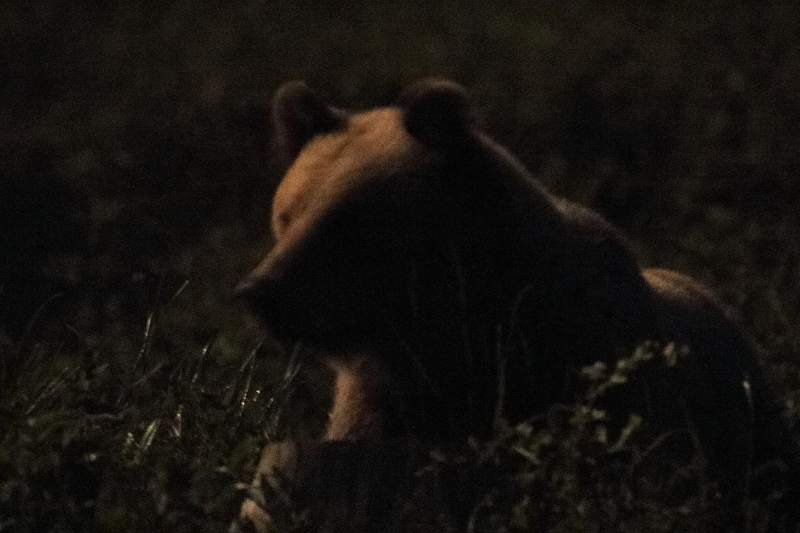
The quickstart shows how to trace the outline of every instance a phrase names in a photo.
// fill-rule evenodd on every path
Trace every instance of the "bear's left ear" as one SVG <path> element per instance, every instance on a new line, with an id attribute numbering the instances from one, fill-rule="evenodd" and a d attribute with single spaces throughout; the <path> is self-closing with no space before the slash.
<path id="1" fill-rule="evenodd" d="M 401 93 L 397 104 L 402 112 L 404 127 L 412 136 L 425 145 L 438 150 L 452 150 L 462 146 L 469 138 L 471 118 L 471 109 L 466 90 L 461 86 L 451 81 L 436 79 L 428 79 L 416 83 L 408 87 Z"/>
<path id="2" fill-rule="evenodd" d="M 283 84 L 275 94 L 272 105 L 272 120 L 274 136 L 274 144 L 278 153 L 287 164 L 293 161 L 305 145 L 316 135 L 333 131 L 345 127 L 348 118 L 345 112 L 325 104 L 321 99 L 302 82 L 296 81 Z"/>

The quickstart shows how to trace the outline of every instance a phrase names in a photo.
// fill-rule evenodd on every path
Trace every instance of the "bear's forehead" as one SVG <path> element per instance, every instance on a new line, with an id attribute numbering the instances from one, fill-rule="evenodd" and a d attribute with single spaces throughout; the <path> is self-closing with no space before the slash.
<path id="1" fill-rule="evenodd" d="M 329 202 L 354 189 L 363 186 L 364 182 L 385 171 L 395 172 L 414 162 L 414 153 L 420 146 L 404 129 L 400 110 L 396 108 L 380 108 L 352 115 L 344 129 L 314 137 L 301 151 L 281 182 L 274 197 L 273 214 L 282 216 L 303 211 L 315 202 Z"/>
<path id="2" fill-rule="evenodd" d="M 408 155 L 415 142 L 403 127 L 399 110 L 395 108 L 383 108 L 352 115 L 344 129 L 315 137 L 300 153 L 285 177 L 292 180 L 297 175 L 307 179 L 352 175 L 354 171 L 377 165 L 395 165 Z"/>

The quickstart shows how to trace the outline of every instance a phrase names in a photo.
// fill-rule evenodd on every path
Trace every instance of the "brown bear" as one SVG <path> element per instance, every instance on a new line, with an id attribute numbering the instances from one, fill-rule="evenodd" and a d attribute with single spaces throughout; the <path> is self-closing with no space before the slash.
<path id="1" fill-rule="evenodd" d="M 641 270 L 617 229 L 593 211 L 551 196 L 517 159 L 478 128 L 464 89 L 449 81 L 427 80 L 408 87 L 393 106 L 352 114 L 325 104 L 302 83 L 288 83 L 277 92 L 272 109 L 276 144 L 290 166 L 275 195 L 272 212 L 275 247 L 237 289 L 276 337 L 313 346 L 336 371 L 336 390 L 327 439 L 386 442 L 407 436 L 436 443 L 490 434 L 501 419 L 515 424 L 559 402 L 571 402 L 578 392 L 577 371 L 597 361 L 610 363 L 643 342 L 678 345 L 681 356 L 671 364 L 651 365 L 636 373 L 610 406 L 638 412 L 659 431 L 688 427 L 728 497 L 737 502 L 744 494 L 751 469 L 771 461 L 782 461 L 797 472 L 797 447 L 770 394 L 749 345 L 724 308 L 706 288 L 686 276 L 666 270 Z"/>

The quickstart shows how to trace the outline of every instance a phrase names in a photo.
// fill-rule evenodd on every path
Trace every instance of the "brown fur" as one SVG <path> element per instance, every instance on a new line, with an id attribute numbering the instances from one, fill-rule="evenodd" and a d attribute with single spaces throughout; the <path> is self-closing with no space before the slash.
<path id="1" fill-rule="evenodd" d="M 336 371 L 336 393 L 326 439 L 348 441 L 386 441 L 402 436 L 438 441 L 490 434 L 499 412 L 512 423 L 542 411 L 546 406 L 575 399 L 577 370 L 598 360 L 613 364 L 621 351 L 647 341 L 688 347 L 686 357 L 674 365 L 653 365 L 635 376 L 612 407 L 622 417 L 631 410 L 644 414 L 658 432 L 690 426 L 732 502 L 743 496 L 751 467 L 777 459 L 796 467 L 796 448 L 767 389 L 751 349 L 725 309 L 706 288 L 682 274 L 656 269 L 641 271 L 619 231 L 593 211 L 549 195 L 518 161 L 473 124 L 464 90 L 450 82 L 426 81 L 408 88 L 395 106 L 350 115 L 321 103 L 302 85 L 288 84 L 275 97 L 274 112 L 278 144 L 290 166 L 274 197 L 272 225 L 277 245 L 238 289 L 277 337 L 314 344 Z"/>
<path id="2" fill-rule="evenodd" d="M 336 441 L 379 441 L 384 431 L 384 404 L 390 396 L 393 385 L 392 379 L 376 362 L 375 358 L 368 352 L 349 356 L 343 359 L 331 359 L 328 364 L 334 369 L 335 375 L 333 406 L 329 416 L 329 422 L 324 439 Z"/>

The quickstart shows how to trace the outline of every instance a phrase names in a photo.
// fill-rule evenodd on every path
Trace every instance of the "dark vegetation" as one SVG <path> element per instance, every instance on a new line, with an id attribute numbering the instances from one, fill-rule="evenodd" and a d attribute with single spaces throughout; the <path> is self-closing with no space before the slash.
<path id="1" fill-rule="evenodd" d="M 629 233 L 644 264 L 678 268 L 712 285 L 740 312 L 791 423 L 800 415 L 800 25 L 797 2 L 542 2 L 538 3 L 434 2 L 136 2 L 84 3 L 39 1 L 2 3 L 0 13 L 0 531 L 221 531 L 235 514 L 262 443 L 287 431 L 314 434 L 326 401 L 325 376 L 309 369 L 292 378 L 290 355 L 257 336 L 230 297 L 232 286 L 266 250 L 269 201 L 280 172 L 267 153 L 266 103 L 273 90 L 286 79 L 303 78 L 335 100 L 357 107 L 388 103 L 407 82 L 431 74 L 451 77 L 468 86 L 494 135 L 519 154 L 553 191 L 596 208 Z M 476 530 L 629 531 L 702 530 L 714 502 L 700 479 L 679 506 L 630 497 L 630 486 L 612 470 L 636 460 L 597 438 L 597 421 L 579 407 L 569 407 L 570 416 L 552 416 L 539 427 L 519 428 L 507 450 L 526 450 L 537 458 L 519 471 L 509 513 L 477 523 Z M 753 508 L 749 530 L 764 531 L 768 519 Z"/>

